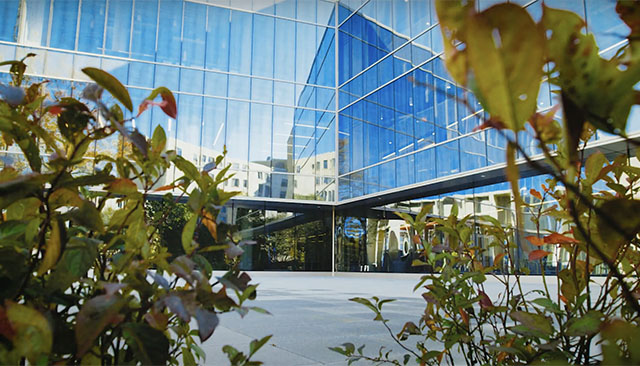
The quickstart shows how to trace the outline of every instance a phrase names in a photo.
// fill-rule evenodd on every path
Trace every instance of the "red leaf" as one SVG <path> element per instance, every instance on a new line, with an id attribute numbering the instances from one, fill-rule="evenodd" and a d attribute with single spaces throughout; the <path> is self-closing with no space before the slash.
<path id="1" fill-rule="evenodd" d="M 542 200 L 542 196 L 540 192 L 532 188 L 531 190 L 530 188 L 530 194 L 540 200 Z"/>
<path id="2" fill-rule="evenodd" d="M 553 233 L 543 238 L 544 239 L 544 243 L 549 244 L 571 244 L 580 243 L 576 239 L 569 237 L 563 235 L 558 233 Z"/>
<path id="3" fill-rule="evenodd" d="M 57 105 L 55 105 L 50 107 L 49 107 L 47 111 L 51 114 L 54 115 L 59 115 L 62 111 L 62 107 Z"/>
<path id="4" fill-rule="evenodd" d="M 173 185 L 164 185 L 166 186 L 162 186 L 156 189 L 155 188 L 155 192 L 170 190 L 176 187 Z"/>
<path id="5" fill-rule="evenodd" d="M 174 119 L 178 118 L 177 117 L 177 108 L 175 99 L 171 93 L 163 91 L 162 93 L 161 91 L 161 96 L 165 104 L 161 106 L 161 109 L 170 117 Z"/>
<path id="6" fill-rule="evenodd" d="M 481 308 L 485 309 L 490 308 L 494 306 L 492 302 L 486 293 L 482 291 L 479 291 L 480 299 L 479 303 L 480 303 Z"/>
<path id="7" fill-rule="evenodd" d="M 543 258 L 552 253 L 547 251 L 541 250 L 535 250 L 530 253 L 529 252 L 529 257 L 528 257 L 530 261 L 534 261 L 539 260 Z"/>
<path id="8" fill-rule="evenodd" d="M 545 240 L 536 236 L 529 236 L 525 237 L 531 244 L 537 246 L 541 246 L 545 244 Z"/>
<path id="9" fill-rule="evenodd" d="M 465 310 L 464 310 L 461 308 L 459 308 L 459 312 L 461 316 L 464 323 L 468 326 L 469 324 L 469 317 Z"/>

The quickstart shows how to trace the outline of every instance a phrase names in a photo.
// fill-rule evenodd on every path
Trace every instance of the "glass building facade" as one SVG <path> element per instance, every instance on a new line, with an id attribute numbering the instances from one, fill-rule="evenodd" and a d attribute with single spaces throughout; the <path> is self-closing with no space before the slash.
<path id="1" fill-rule="evenodd" d="M 243 194 L 226 209 L 223 219 L 238 224 L 243 234 L 259 241 L 242 257 L 246 269 L 336 270 L 345 271 L 414 271 L 410 259 L 419 248 L 412 247 L 401 222 L 393 214 L 393 210 L 415 210 L 422 201 L 436 202 L 433 215 L 447 215 L 454 201 L 465 212 L 491 214 L 510 225 L 513 214 L 507 185 L 483 179 L 481 172 L 498 166 L 505 161 L 506 142 L 493 130 L 473 131 L 486 115 L 471 93 L 453 82 L 443 63 L 443 43 L 433 0 L 0 0 L 0 60 L 19 59 L 32 51 L 38 57 L 28 59 L 28 74 L 33 81 L 46 80 L 53 95 L 77 95 L 89 80 L 80 70 L 86 66 L 99 67 L 113 74 L 128 87 L 135 106 L 155 87 L 166 86 L 175 92 L 179 113 L 175 121 L 156 109 L 137 118 L 132 125 L 148 137 L 158 124 L 165 128 L 172 148 L 201 168 L 226 148 L 233 175 L 226 188 Z M 625 42 L 626 27 L 617 17 L 614 0 L 548 0 L 546 5 L 572 10 L 585 18 L 605 57 L 613 55 Z M 554 91 L 543 82 L 538 100 L 540 110 L 551 107 Z M 542 0 L 517 0 L 538 21 L 542 11 Z M 122 151 L 121 142 L 115 138 L 95 146 L 96 153 Z M 5 164 L 15 164 L 22 156 L 12 149 L 0 153 Z M 529 154 L 538 154 L 527 130 L 520 138 Z M 522 180 L 525 189 L 538 186 L 545 177 L 530 177 Z M 640 130 L 640 122 L 634 109 L 629 125 L 631 131 Z M 477 0 L 479 10 L 500 1 Z M 473 177 L 473 186 L 456 183 L 464 176 Z M 448 188 L 428 189 L 451 179 Z M 8 81 L 7 70 L 1 69 L 0 81 Z"/>

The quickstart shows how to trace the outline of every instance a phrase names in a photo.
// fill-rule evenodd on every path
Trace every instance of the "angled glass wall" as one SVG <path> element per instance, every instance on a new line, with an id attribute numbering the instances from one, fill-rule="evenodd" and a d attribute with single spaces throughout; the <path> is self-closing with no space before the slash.
<path id="1" fill-rule="evenodd" d="M 371 0 L 367 1 L 341 1 L 338 10 L 338 101 L 338 157 L 339 201 L 357 198 L 391 189 L 429 181 L 459 173 L 469 172 L 504 162 L 506 142 L 495 130 L 474 131 L 486 115 L 478 102 L 471 93 L 455 83 L 448 74 L 443 59 L 443 42 L 433 1 L 411 0 L 407 1 Z M 624 36 L 629 31 L 616 14 L 614 0 L 548 0 L 547 6 L 572 10 L 587 20 L 589 31 L 594 34 L 604 57 L 611 56 L 626 42 Z M 546 81 L 541 87 L 538 102 L 539 109 L 544 110 L 556 103 Z M 520 0 L 515 2 L 526 7 L 537 22 L 542 14 L 542 1 Z M 529 155 L 541 153 L 532 142 L 530 131 L 523 131 L 519 138 Z M 635 106 L 629 123 L 629 131 L 640 131 L 638 111 Z M 477 0 L 477 6 L 481 10 L 501 1 Z M 599 134 L 596 138 L 607 138 L 607 134 Z"/>

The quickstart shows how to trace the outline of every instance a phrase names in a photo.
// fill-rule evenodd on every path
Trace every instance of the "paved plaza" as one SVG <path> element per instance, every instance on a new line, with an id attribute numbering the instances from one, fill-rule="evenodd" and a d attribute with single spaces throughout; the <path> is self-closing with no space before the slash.
<path id="1" fill-rule="evenodd" d="M 220 351 L 223 345 L 230 344 L 246 354 L 250 340 L 273 334 L 272 340 L 258 352 L 256 359 L 264 362 L 268 366 L 293 366 L 346 365 L 344 356 L 327 349 L 349 341 L 358 346 L 365 344 L 369 354 L 376 353 L 380 345 L 390 349 L 401 359 L 403 353 L 393 341 L 381 323 L 373 321 L 373 313 L 366 307 L 347 300 L 353 297 L 367 297 L 394 298 L 399 300 L 383 306 L 383 315 L 390 320 L 391 329 L 397 333 L 406 321 L 416 322 L 424 309 L 424 301 L 421 295 L 422 291 L 411 291 L 421 276 L 416 274 L 339 273 L 333 276 L 329 273 L 259 272 L 250 272 L 254 282 L 259 283 L 257 299 L 250 304 L 261 307 L 269 311 L 272 315 L 251 312 L 243 319 L 236 313 L 223 314 L 219 325 L 211 339 L 202 346 L 207 354 L 206 365 L 228 365 L 227 357 Z M 541 276 L 528 276 L 521 279 L 524 292 L 542 288 Z M 490 297 L 495 298 L 501 286 L 496 280 L 489 277 L 484 288 Z M 546 278 L 551 293 L 557 290 L 556 277 L 550 276 Z M 441 345 L 434 345 L 434 349 L 441 349 Z M 368 365 L 362 362 L 355 365 Z"/>

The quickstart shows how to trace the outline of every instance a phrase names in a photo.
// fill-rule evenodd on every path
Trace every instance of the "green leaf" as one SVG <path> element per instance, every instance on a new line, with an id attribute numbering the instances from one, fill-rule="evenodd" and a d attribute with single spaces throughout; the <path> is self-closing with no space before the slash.
<path id="1" fill-rule="evenodd" d="M 550 319 L 542 315 L 534 313 L 530 313 L 522 311 L 514 311 L 510 313 L 510 317 L 514 320 L 520 322 L 528 330 L 528 334 L 547 339 L 554 331 L 553 326 Z M 521 330 L 521 328 L 517 328 L 515 329 Z"/>
<path id="2" fill-rule="evenodd" d="M 166 135 L 164 130 L 160 124 L 154 130 L 150 143 L 151 147 L 151 151 L 153 155 L 158 155 L 163 152 L 166 145 Z"/>
<path id="3" fill-rule="evenodd" d="M 466 36 L 468 61 L 473 74 L 475 85 L 474 91 L 491 117 L 500 121 L 513 131 L 519 131 L 536 110 L 539 87 L 543 75 L 544 55 L 544 36 L 525 9 L 515 4 L 499 4 L 468 18 L 467 32 Z"/>
<path id="4" fill-rule="evenodd" d="M 596 334 L 599 330 L 600 326 L 603 315 L 600 311 L 590 310 L 581 317 L 575 317 L 569 320 L 566 331 L 566 335 L 571 336 L 581 337 Z"/>
<path id="5" fill-rule="evenodd" d="M 623 242 L 626 238 L 634 238 L 640 230 L 640 215 L 637 214 L 640 212 L 640 200 L 635 200 L 624 198 L 615 198 L 605 202 L 600 206 L 601 214 L 596 216 L 598 232 L 601 238 L 608 240 L 610 246 L 617 242 Z M 624 233 L 621 233 L 609 223 L 614 222 Z"/>
<path id="6" fill-rule="evenodd" d="M 348 300 L 350 301 L 358 303 L 364 305 L 369 308 L 375 313 L 377 314 L 380 312 L 379 311 L 375 305 L 368 299 L 359 297 L 355 297 Z"/>
<path id="7" fill-rule="evenodd" d="M 109 73 L 99 69 L 91 67 L 88 67 L 81 70 L 99 85 L 108 91 L 113 97 L 119 101 L 131 112 L 133 111 L 133 105 L 129 93 L 122 83 Z"/>
<path id="8" fill-rule="evenodd" d="M 182 362 L 184 366 L 197 366 L 196 360 L 195 359 L 193 355 L 189 349 L 185 347 L 182 347 L 181 351 L 182 351 Z"/>
<path id="9" fill-rule="evenodd" d="M 77 353 L 78 357 L 82 357 L 87 351 L 93 347 L 96 339 L 109 324 L 117 324 L 125 317 L 119 313 L 126 302 L 121 296 L 117 295 L 100 295 L 90 299 L 84 303 L 77 316 L 76 323 L 75 332 L 77 347 Z"/>
<path id="10" fill-rule="evenodd" d="M 91 267 L 97 255 L 97 241 L 87 238 L 83 238 L 71 237 L 62 255 L 47 282 L 47 289 L 51 292 L 58 290 L 63 291 L 69 287 L 74 282 L 86 274 Z"/>
<path id="11" fill-rule="evenodd" d="M 85 227 L 90 230 L 96 231 L 102 233 L 105 231 L 104 224 L 100 213 L 97 209 L 94 204 L 88 201 L 83 201 L 82 205 L 77 209 L 74 210 L 70 213 L 73 220 L 78 224 Z"/>
<path id="12" fill-rule="evenodd" d="M 169 342 L 164 333 L 145 324 L 135 323 L 125 323 L 122 327 L 125 340 L 130 349 L 133 353 L 135 359 L 144 365 L 166 365 L 169 358 Z"/>
<path id="13" fill-rule="evenodd" d="M 196 248 L 193 243 L 193 237 L 197 222 L 198 218 L 198 215 L 193 215 L 185 225 L 183 229 L 181 238 L 182 240 L 182 245 L 184 250 L 187 255 L 191 254 Z"/>
<path id="14" fill-rule="evenodd" d="M 551 300 L 547 298 L 539 298 L 532 301 L 532 302 L 546 309 L 547 310 L 557 314 L 562 314 L 562 311 L 558 304 L 555 303 Z"/>
<path id="15" fill-rule="evenodd" d="M 15 332 L 13 340 L 13 346 L 20 355 L 26 357 L 31 364 L 35 364 L 42 360 L 42 357 L 47 357 L 51 351 L 53 343 L 53 337 L 52 330 L 47 320 L 41 313 L 34 309 L 27 306 L 15 303 L 10 301 L 5 301 L 6 316 Z"/>
<path id="16" fill-rule="evenodd" d="M 250 344 L 250 348 L 249 357 L 253 356 L 253 355 L 271 339 L 272 335 L 268 335 L 260 339 L 252 340 Z"/>
<path id="17" fill-rule="evenodd" d="M 600 174 L 604 166 L 608 161 L 602 152 L 596 151 L 586 160 L 585 167 L 585 182 L 590 185 L 596 182 L 600 178 Z"/>
<path id="18" fill-rule="evenodd" d="M 25 233 L 27 225 L 24 221 L 12 220 L 0 223 L 0 242 L 7 240 L 15 239 L 21 235 Z"/>

